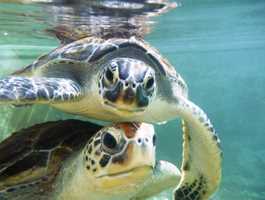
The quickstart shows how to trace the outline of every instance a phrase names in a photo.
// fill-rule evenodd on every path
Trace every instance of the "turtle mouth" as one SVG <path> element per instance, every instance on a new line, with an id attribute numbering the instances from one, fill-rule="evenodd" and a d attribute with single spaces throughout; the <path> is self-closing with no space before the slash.
<path id="1" fill-rule="evenodd" d="M 106 105 L 109 107 L 114 108 L 112 109 L 118 110 L 122 112 L 131 113 L 137 113 L 144 112 L 144 110 L 146 109 L 137 107 L 135 108 L 128 108 L 128 106 L 118 105 L 107 100 L 105 100 L 104 103 Z"/>
<path id="2" fill-rule="evenodd" d="M 154 167 L 150 165 L 145 165 L 137 167 L 124 171 L 115 173 L 105 174 L 95 177 L 98 179 L 103 178 L 113 178 L 122 177 L 129 176 L 129 175 L 137 172 L 138 171 L 144 170 L 149 171 L 153 171 L 154 169 Z"/>

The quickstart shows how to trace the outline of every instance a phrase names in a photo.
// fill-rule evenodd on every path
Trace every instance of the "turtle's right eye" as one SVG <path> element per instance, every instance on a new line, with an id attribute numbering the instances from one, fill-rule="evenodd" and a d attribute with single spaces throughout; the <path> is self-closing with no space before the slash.
<path id="1" fill-rule="evenodd" d="M 110 86 L 116 83 L 117 81 L 118 75 L 118 71 L 115 67 L 114 69 L 113 66 L 108 66 L 105 71 L 104 74 L 104 80 L 107 85 Z"/>
<path id="2" fill-rule="evenodd" d="M 155 78 L 152 77 L 148 78 L 144 85 L 147 90 L 151 89 L 154 85 L 154 79 Z"/>

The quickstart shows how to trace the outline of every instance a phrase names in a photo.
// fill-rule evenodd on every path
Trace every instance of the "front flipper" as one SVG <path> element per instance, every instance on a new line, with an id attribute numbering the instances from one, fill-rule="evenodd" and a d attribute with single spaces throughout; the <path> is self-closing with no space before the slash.
<path id="1" fill-rule="evenodd" d="M 69 79 L 57 78 L 46 78 L 38 77 L 34 78 L 22 77 L 11 76 L 0 80 L 0 104 L 26 105 L 31 104 L 48 104 L 53 103 L 51 104 L 67 101 L 73 101 L 77 100 L 82 96 L 82 92 L 81 88 L 79 84 Z"/>
<path id="2" fill-rule="evenodd" d="M 151 177 L 147 179 L 143 186 L 139 187 L 141 190 L 137 192 L 136 196 L 130 200 L 144 200 L 148 198 L 149 197 L 154 196 L 158 194 L 167 189 L 175 187 L 179 182 L 181 177 L 181 175 L 179 170 L 176 166 L 169 162 L 159 160 L 156 164 Z"/>
<path id="3" fill-rule="evenodd" d="M 211 123 L 204 112 L 197 106 L 188 100 L 184 100 L 181 105 L 181 109 L 179 109 L 180 116 L 184 119 L 183 122 L 183 157 L 181 170 L 182 174 L 181 180 L 179 184 L 174 192 L 174 200 L 208 200 L 211 195 L 215 192 L 218 187 L 220 183 L 221 177 L 221 170 L 222 154 L 219 143 L 220 143 L 219 139 L 215 132 Z"/>

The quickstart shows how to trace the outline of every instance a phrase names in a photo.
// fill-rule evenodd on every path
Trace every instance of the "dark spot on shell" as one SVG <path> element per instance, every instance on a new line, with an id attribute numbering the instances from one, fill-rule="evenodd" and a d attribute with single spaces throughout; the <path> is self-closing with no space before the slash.
<path id="1" fill-rule="evenodd" d="M 97 168 L 95 168 L 94 167 L 93 172 L 96 172 L 97 170 Z"/>
<path id="2" fill-rule="evenodd" d="M 191 189 L 188 187 L 186 188 L 184 188 L 183 191 L 184 195 L 186 195 L 186 196 L 190 193 Z"/>
<path id="3" fill-rule="evenodd" d="M 199 194 L 196 190 L 194 191 L 189 195 L 192 200 L 194 199 L 195 200 L 199 199 L 198 196 L 199 198 Z"/>
<path id="4" fill-rule="evenodd" d="M 95 161 L 93 160 L 91 160 L 91 164 L 94 165 L 95 165 Z"/>
<path id="5" fill-rule="evenodd" d="M 175 199 L 184 199 L 185 196 L 184 195 L 181 189 L 182 188 L 178 189 L 179 190 L 175 191 L 174 197 L 175 195 Z"/>
<path id="6" fill-rule="evenodd" d="M 90 166 L 88 165 L 86 166 L 87 170 L 90 170 Z"/>

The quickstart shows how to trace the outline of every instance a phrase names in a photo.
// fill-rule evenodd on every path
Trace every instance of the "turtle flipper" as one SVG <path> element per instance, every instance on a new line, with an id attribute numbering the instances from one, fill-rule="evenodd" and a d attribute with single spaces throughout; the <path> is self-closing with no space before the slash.
<path id="1" fill-rule="evenodd" d="M 183 126 L 183 157 L 181 170 L 182 174 L 181 180 L 179 184 L 174 192 L 174 200 L 208 200 L 218 187 L 220 183 L 221 177 L 221 171 L 222 153 L 219 145 L 220 141 L 214 130 L 212 125 L 210 121 L 207 117 L 205 113 L 197 106 L 191 102 L 187 100 L 183 105 L 182 115 L 185 120 L 182 124 Z"/>
<path id="2" fill-rule="evenodd" d="M 140 187 L 141 189 L 136 195 L 135 197 L 130 200 L 144 200 L 148 198 L 149 197 L 154 196 L 158 194 L 167 189 L 175 187 L 179 182 L 181 177 L 181 175 L 179 169 L 173 164 L 169 162 L 160 160 L 161 161 L 157 161 L 156 165 L 153 172 L 153 175 L 145 182 L 143 187 Z"/>
<path id="3" fill-rule="evenodd" d="M 68 101 L 74 101 L 81 97 L 82 95 L 81 87 L 75 82 L 69 79 L 57 78 L 44 78 L 38 77 L 34 78 L 20 77 L 12 76 L 0 80 L 0 104 L 26 105 L 39 103 L 40 104 L 45 104 L 61 102 Z"/>

